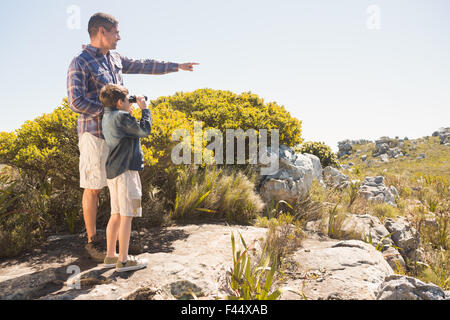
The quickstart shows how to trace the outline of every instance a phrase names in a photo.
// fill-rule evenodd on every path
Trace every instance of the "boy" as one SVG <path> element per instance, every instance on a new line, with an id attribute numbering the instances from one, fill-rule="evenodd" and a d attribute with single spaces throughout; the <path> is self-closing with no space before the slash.
<path id="1" fill-rule="evenodd" d="M 103 134 L 109 149 L 106 165 L 107 184 L 110 192 L 111 202 L 111 216 L 106 230 L 107 240 L 107 252 L 104 262 L 105 267 L 116 267 L 116 271 L 120 272 L 141 269 L 147 265 L 147 261 L 137 259 L 128 255 L 132 218 L 142 216 L 141 199 L 142 194 L 140 177 L 138 171 L 142 171 L 144 167 L 143 156 L 139 138 L 147 137 L 151 131 L 151 114 L 145 102 L 144 97 L 137 97 L 137 103 L 142 111 L 142 117 L 139 123 L 130 113 L 131 107 L 128 95 L 128 90 L 119 84 L 108 84 L 101 89 L 99 98 L 105 109 L 102 121 Z M 119 255 L 116 257 L 116 245 L 119 240 Z"/>

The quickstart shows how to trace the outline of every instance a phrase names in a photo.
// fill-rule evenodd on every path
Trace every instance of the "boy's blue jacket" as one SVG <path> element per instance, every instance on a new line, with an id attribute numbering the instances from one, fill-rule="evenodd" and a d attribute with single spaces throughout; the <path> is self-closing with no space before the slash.
<path id="1" fill-rule="evenodd" d="M 133 116 L 131 116 L 128 112 L 114 108 L 105 107 L 102 122 L 102 129 L 105 140 L 109 148 L 109 152 L 106 163 L 106 171 L 107 179 L 112 179 L 128 170 L 142 171 L 144 168 L 143 154 L 140 143 L 140 139 L 148 136 L 151 132 L 152 121 L 149 108 L 142 110 L 142 117 L 139 123 Z"/>

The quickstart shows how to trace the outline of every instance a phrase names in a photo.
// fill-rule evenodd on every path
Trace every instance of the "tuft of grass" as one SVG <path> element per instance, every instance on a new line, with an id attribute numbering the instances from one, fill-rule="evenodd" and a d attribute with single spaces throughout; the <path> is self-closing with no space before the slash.
<path id="1" fill-rule="evenodd" d="M 390 205 L 386 203 L 374 203 L 369 207 L 369 211 L 375 216 L 376 216 L 381 220 L 379 221 L 384 221 L 385 218 L 394 218 L 398 216 L 402 215 L 401 211 L 397 208 Z"/>
<path id="2" fill-rule="evenodd" d="M 425 268 L 420 271 L 417 277 L 425 282 L 432 282 L 440 287 L 445 290 L 450 290 L 450 254 L 448 250 L 441 249 L 441 250 L 429 253 L 427 260 L 427 263 L 424 263 Z"/>
<path id="3" fill-rule="evenodd" d="M 327 235 L 331 238 L 337 239 L 341 239 L 345 237 L 345 234 L 342 229 L 346 218 L 346 216 L 344 213 L 340 213 L 338 207 L 339 203 L 336 203 L 334 207 L 330 210 L 328 220 L 328 226 Z"/>
<path id="4" fill-rule="evenodd" d="M 360 183 L 361 182 L 357 180 L 355 181 L 350 183 L 348 190 L 348 194 L 349 198 L 348 208 L 350 208 L 355 201 L 359 194 Z"/>
<path id="5" fill-rule="evenodd" d="M 277 268 L 277 262 L 275 258 L 267 253 L 267 245 L 264 246 L 263 251 L 257 263 L 252 262 L 249 254 L 249 250 L 241 234 L 239 232 L 242 248 L 237 248 L 234 233 L 232 233 L 231 238 L 233 261 L 233 267 L 231 272 L 230 286 L 235 295 L 226 297 L 230 300 L 275 300 L 281 295 L 281 291 L 277 289 L 272 291 L 272 285 Z"/>
<path id="6" fill-rule="evenodd" d="M 217 170 L 214 165 L 212 168 L 207 167 L 202 170 L 195 170 L 191 168 L 183 174 L 181 174 L 177 185 L 177 193 L 173 210 L 170 215 L 171 218 L 184 221 L 188 220 L 205 219 L 224 219 L 229 222 L 248 224 L 261 213 L 264 207 L 264 203 L 260 197 L 256 192 L 254 183 L 248 179 L 245 174 L 237 170 L 231 170 L 227 171 L 223 169 Z"/>

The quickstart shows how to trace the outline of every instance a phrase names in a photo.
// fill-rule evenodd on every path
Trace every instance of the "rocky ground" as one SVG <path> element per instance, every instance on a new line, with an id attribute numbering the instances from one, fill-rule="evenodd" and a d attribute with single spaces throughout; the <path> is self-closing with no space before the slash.
<path id="1" fill-rule="evenodd" d="M 222 299 L 230 293 L 228 272 L 232 263 L 232 254 L 230 237 L 232 232 L 237 236 L 240 231 L 248 245 L 258 251 L 268 229 L 250 226 L 229 226 L 222 224 L 203 224 L 178 226 L 142 231 L 133 235 L 133 241 L 147 249 L 138 257 L 147 259 L 150 264 L 144 269 L 119 275 L 114 269 L 105 269 L 90 260 L 84 253 L 85 237 L 81 235 L 52 237 L 40 248 L 14 259 L 5 260 L 0 263 L 0 299 L 66 299 L 70 300 L 141 299 L 193 299 L 192 292 L 199 299 Z M 284 289 L 280 299 L 392 299 L 450 299 L 443 290 L 410 277 L 396 276 L 381 252 L 377 251 L 374 246 L 358 240 L 339 241 L 309 231 L 301 247 L 288 257 L 285 269 L 274 286 Z"/>

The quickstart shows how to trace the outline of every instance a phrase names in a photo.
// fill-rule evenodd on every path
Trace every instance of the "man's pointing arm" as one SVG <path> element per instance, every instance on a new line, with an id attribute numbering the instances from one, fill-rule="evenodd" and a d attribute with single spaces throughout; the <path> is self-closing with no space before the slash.
<path id="1" fill-rule="evenodd" d="M 131 59 L 127 57 L 121 55 L 122 67 L 122 73 L 127 74 L 166 74 L 172 72 L 176 72 L 179 70 L 178 63 L 166 62 L 162 62 L 150 59 Z"/>
<path id="2" fill-rule="evenodd" d="M 180 64 L 176 63 L 152 60 L 153 59 L 131 59 L 127 57 L 120 55 L 121 60 L 123 69 L 122 68 L 122 73 L 127 74 L 165 74 L 173 72 L 176 72 L 180 70 L 193 71 L 193 65 L 198 65 L 198 63 L 186 63 Z"/>

